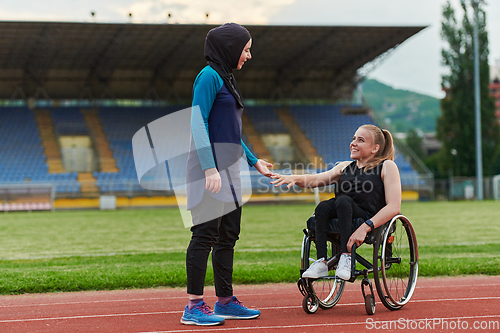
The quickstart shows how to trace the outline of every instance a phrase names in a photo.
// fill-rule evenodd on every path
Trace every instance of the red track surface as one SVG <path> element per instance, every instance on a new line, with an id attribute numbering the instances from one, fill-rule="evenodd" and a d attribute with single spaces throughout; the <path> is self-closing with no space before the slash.
<path id="1" fill-rule="evenodd" d="M 377 300 L 376 314 L 372 316 L 366 315 L 359 281 L 347 285 L 341 300 L 332 310 L 319 310 L 314 314 L 306 314 L 301 307 L 302 297 L 295 284 L 273 284 L 253 286 L 235 286 L 235 294 L 249 307 L 259 308 L 262 312 L 260 318 L 252 320 L 227 320 L 225 325 L 212 327 L 185 326 L 179 323 L 186 300 L 186 290 L 166 288 L 143 290 L 86 292 L 53 294 L 43 294 L 0 297 L 0 332 L 164 332 L 276 332 L 340 332 L 375 331 L 380 328 L 386 331 L 452 332 L 464 332 L 466 327 L 469 332 L 500 332 L 500 276 L 493 277 L 473 276 L 475 277 L 419 279 L 412 300 L 399 311 L 389 311 Z M 207 288 L 205 300 L 212 308 L 216 299 L 212 288 Z"/>

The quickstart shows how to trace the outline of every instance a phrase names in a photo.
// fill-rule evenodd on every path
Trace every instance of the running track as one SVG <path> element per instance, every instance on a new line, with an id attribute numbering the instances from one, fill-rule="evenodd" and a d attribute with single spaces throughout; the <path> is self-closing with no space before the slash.
<path id="1" fill-rule="evenodd" d="M 372 316 L 366 315 L 360 288 L 360 280 L 347 285 L 341 300 L 332 310 L 319 310 L 310 316 L 303 311 L 301 305 L 302 297 L 295 284 L 274 284 L 251 286 L 235 286 L 235 293 L 247 306 L 259 308 L 262 312 L 261 317 L 254 320 L 228 320 L 224 326 L 206 327 L 186 326 L 179 323 L 186 300 L 185 290 L 164 288 L 141 290 L 64 293 L 11 296 L 0 296 L 0 332 L 121 332 L 276 332 L 351 332 L 364 331 L 371 332 L 381 327 L 384 331 L 453 332 L 463 332 L 463 328 L 467 327 L 469 332 L 499 332 L 500 317 L 500 277 L 473 276 L 475 277 L 419 279 L 415 293 L 411 301 L 399 311 L 390 312 L 377 300 L 376 314 Z M 205 300 L 212 308 L 216 299 L 213 288 L 207 288 Z"/>

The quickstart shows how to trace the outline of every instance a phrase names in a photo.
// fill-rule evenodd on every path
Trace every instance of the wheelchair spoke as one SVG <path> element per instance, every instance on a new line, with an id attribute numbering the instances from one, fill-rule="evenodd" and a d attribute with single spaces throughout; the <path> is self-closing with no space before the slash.
<path id="1" fill-rule="evenodd" d="M 314 293 L 318 299 L 319 306 L 323 309 L 327 309 L 331 308 L 337 304 L 342 294 L 345 287 L 345 281 L 337 279 L 332 276 L 325 279 L 319 279 L 313 282 L 311 287 L 314 291 Z"/>

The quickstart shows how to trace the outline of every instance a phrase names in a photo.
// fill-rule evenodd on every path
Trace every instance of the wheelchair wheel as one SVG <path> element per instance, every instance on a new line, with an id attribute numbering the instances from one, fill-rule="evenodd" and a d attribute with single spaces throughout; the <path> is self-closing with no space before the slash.
<path id="1" fill-rule="evenodd" d="M 318 301 L 316 297 L 311 295 L 307 295 L 303 297 L 302 305 L 303 309 L 306 313 L 311 314 L 315 313 L 318 309 Z"/>
<path id="2" fill-rule="evenodd" d="M 345 287 L 345 281 L 340 279 L 333 278 L 323 279 L 321 278 L 311 282 L 311 288 L 313 289 L 314 293 L 318 299 L 318 304 L 320 308 L 325 309 L 329 309 L 336 305 L 340 299 L 342 294 Z"/>
<path id="3" fill-rule="evenodd" d="M 379 233 L 378 239 L 374 247 L 374 277 L 377 291 L 380 299 L 386 308 L 390 310 L 398 310 L 410 300 L 415 289 L 418 272 L 418 251 L 416 237 L 412 226 L 409 220 L 403 215 L 398 215 L 391 220 Z"/>
<path id="4" fill-rule="evenodd" d="M 325 278 L 313 279 L 308 279 L 309 293 L 316 296 L 318 306 L 323 309 L 329 309 L 337 304 L 341 297 L 345 287 L 345 281 L 334 277 L 334 271 L 330 271 L 330 276 Z M 316 258 L 316 246 L 312 237 L 306 236 L 304 238 L 302 252 L 302 268 L 304 272 L 309 266 L 309 262 L 313 260 L 312 258 Z M 339 250 L 332 243 L 328 242 L 330 248 L 328 254 L 333 256 Z"/>
<path id="5" fill-rule="evenodd" d="M 369 294 L 365 295 L 365 309 L 368 315 L 373 315 L 375 312 L 376 303 L 375 302 L 375 298 L 372 294 Z"/>

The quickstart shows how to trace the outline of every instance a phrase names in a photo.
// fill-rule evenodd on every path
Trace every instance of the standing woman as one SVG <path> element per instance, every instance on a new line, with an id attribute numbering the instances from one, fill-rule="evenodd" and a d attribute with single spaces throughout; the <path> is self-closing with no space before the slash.
<path id="1" fill-rule="evenodd" d="M 188 208 L 193 218 L 192 237 L 186 254 L 187 288 L 189 302 L 184 311 L 181 323 L 193 325 L 222 325 L 226 319 L 251 319 L 260 316 L 260 311 L 247 308 L 233 295 L 232 282 L 234 247 L 240 233 L 241 213 L 241 183 L 239 177 L 240 169 L 239 160 L 244 152 L 248 164 L 255 167 L 260 173 L 267 176 L 271 175 L 269 168 L 273 165 L 253 156 L 241 139 L 242 125 L 241 118 L 244 104 L 236 81 L 232 73 L 233 69 L 240 70 L 246 61 L 251 59 L 250 49 L 252 42 L 251 36 L 247 29 L 235 23 L 228 23 L 208 31 L 205 43 L 205 59 L 209 62 L 198 75 L 194 83 L 191 123 L 191 148 L 188 156 L 187 169 L 187 184 Z M 213 313 L 203 299 L 203 293 L 208 257 L 211 251 L 217 300 Z"/>

